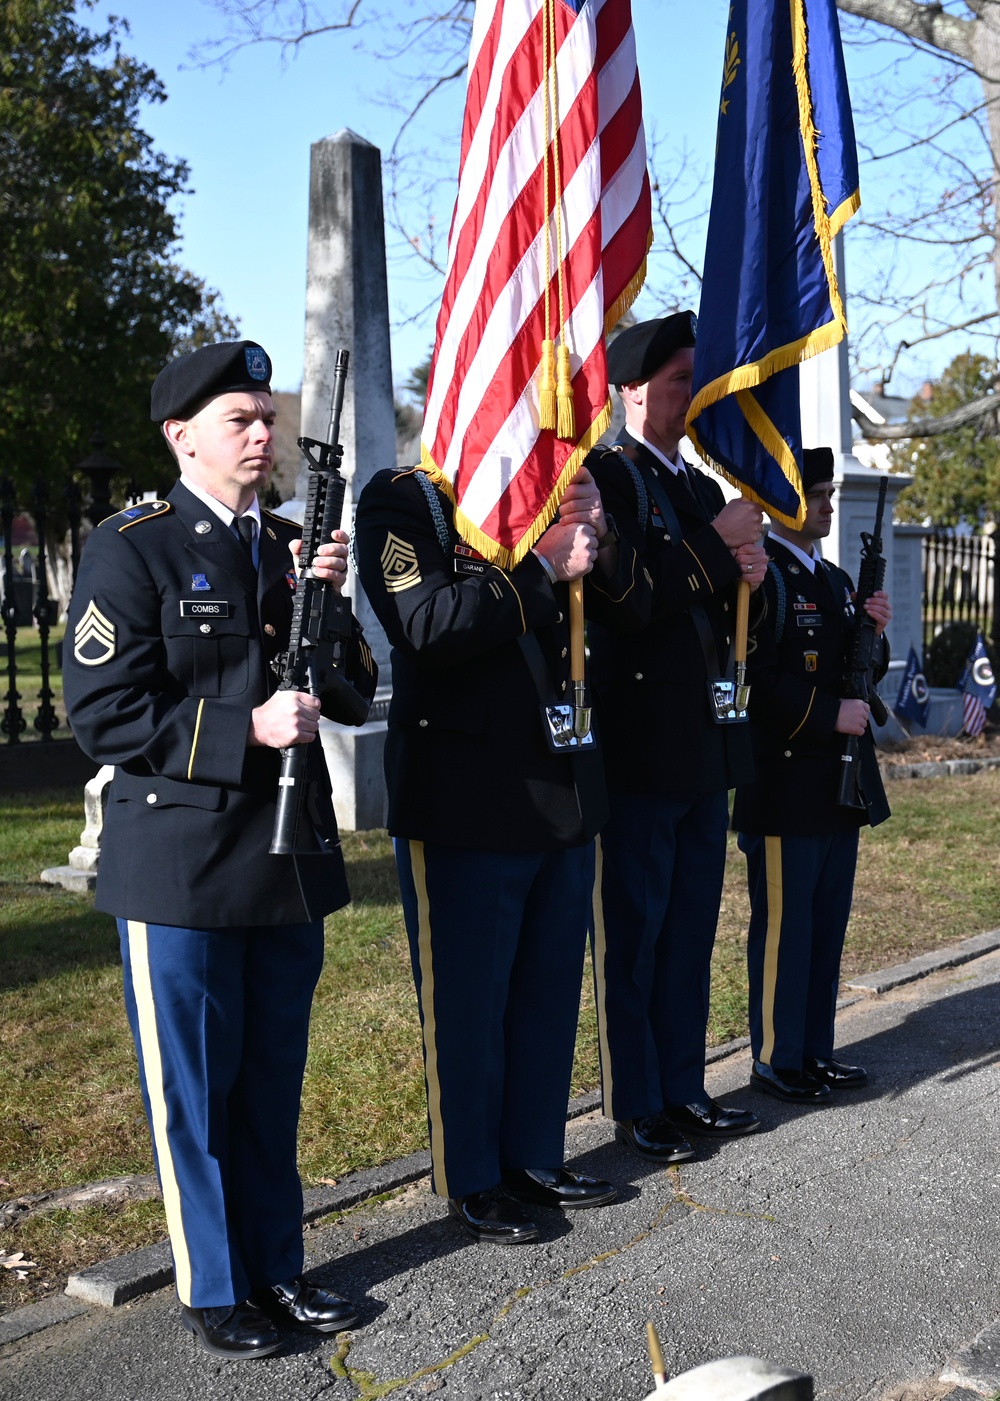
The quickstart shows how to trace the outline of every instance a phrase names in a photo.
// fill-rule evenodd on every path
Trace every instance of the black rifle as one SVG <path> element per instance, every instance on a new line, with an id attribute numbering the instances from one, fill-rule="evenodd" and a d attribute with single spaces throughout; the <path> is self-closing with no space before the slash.
<path id="1" fill-rule="evenodd" d="M 309 462 L 310 474 L 300 557 L 301 572 L 295 596 L 288 651 L 282 659 L 279 690 L 295 690 L 322 697 L 324 715 L 347 725 L 362 726 L 368 715 L 377 680 L 377 670 L 352 614 L 351 603 L 328 582 L 315 578 L 311 565 L 322 543 L 328 543 L 341 523 L 346 483 L 339 469 L 344 451 L 338 440 L 349 356 L 347 349 L 337 351 L 328 442 L 302 437 L 296 441 Z M 271 854 L 330 854 L 316 832 L 320 816 L 307 774 L 309 745 L 300 743 L 283 749 Z"/>
<path id="2" fill-rule="evenodd" d="M 876 652 L 880 650 L 880 639 L 875 621 L 865 610 L 865 605 L 874 593 L 882 588 L 887 563 L 882 553 L 881 533 L 888 478 L 883 475 L 880 484 L 875 524 L 873 533 L 861 532 L 862 558 L 855 598 L 855 629 L 844 678 L 843 694 L 845 699 L 861 699 L 869 704 L 872 716 L 878 725 L 885 725 L 889 713 L 876 689 L 873 675 Z M 866 809 L 860 787 L 859 760 L 859 736 L 849 734 L 844 741 L 837 805 L 862 810 Z"/>

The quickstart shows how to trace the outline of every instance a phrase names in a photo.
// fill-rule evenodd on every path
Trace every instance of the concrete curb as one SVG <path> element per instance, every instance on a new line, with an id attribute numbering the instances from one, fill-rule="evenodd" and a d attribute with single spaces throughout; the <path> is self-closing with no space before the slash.
<path id="1" fill-rule="evenodd" d="M 112 1308 L 170 1284 L 174 1275 L 169 1244 L 165 1241 L 97 1264 L 70 1276 L 64 1294 L 22 1307 L 0 1317 L 0 1346 L 67 1320 L 96 1305 Z M 425 1151 L 350 1175 L 333 1186 L 309 1189 L 304 1192 L 303 1220 L 306 1224 L 401 1188 L 430 1174 L 430 1153 Z M 955 967 L 1000 947 L 1000 929 L 975 936 L 951 947 L 854 980 L 845 986 L 869 994 L 878 994 L 946 968 Z M 601 1108 L 600 1090 L 594 1090 L 571 1101 L 566 1114 L 569 1122 Z M 706 1051 L 706 1063 L 713 1064 L 750 1047 L 749 1038 L 742 1037 Z M 990 1345 L 994 1351 L 997 1381 L 985 1394 L 1000 1390 L 1000 1321 Z M 985 1344 L 989 1330 L 973 1342 L 968 1353 Z M 966 1383 L 966 1376 L 946 1374 L 942 1380 Z M 842 999 L 837 1007 L 849 1005 L 859 998 Z"/>
<path id="2" fill-rule="evenodd" d="M 956 945 L 919 956 L 905 963 L 853 979 L 845 984 L 849 989 L 872 994 L 881 994 L 938 971 L 959 966 L 980 956 L 1000 949 L 1000 928 L 974 936 Z"/>
<path id="3" fill-rule="evenodd" d="M 65 1293 L 51 1296 L 39 1302 L 23 1306 L 0 1318 L 0 1346 L 41 1331 L 55 1324 L 61 1323 L 89 1310 L 90 1304 L 70 1298 Z"/>
<path id="4" fill-rule="evenodd" d="M 989 757 L 981 759 L 956 759 L 944 761 L 931 761 L 912 764 L 880 764 L 883 781 L 891 781 L 914 778 L 929 778 L 972 774 L 980 771 L 1000 768 L 1000 757 Z"/>

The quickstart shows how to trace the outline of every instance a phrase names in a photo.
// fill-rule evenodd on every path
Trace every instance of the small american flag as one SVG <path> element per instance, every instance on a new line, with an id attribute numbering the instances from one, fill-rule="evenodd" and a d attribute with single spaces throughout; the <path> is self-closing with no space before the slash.
<path id="1" fill-rule="evenodd" d="M 962 692 L 963 714 L 963 728 L 971 738 L 981 733 L 985 726 L 988 711 L 996 699 L 997 686 L 991 662 L 981 633 L 977 633 L 975 643 L 967 658 L 958 685 Z"/>
<path id="2" fill-rule="evenodd" d="M 553 518 L 561 493 L 610 421 L 604 337 L 639 293 L 651 238 L 651 206 L 630 0 L 480 0 L 475 6 L 457 200 L 450 232 L 447 275 L 437 327 L 423 431 L 421 464 L 456 502 L 456 525 L 463 537 L 492 561 L 508 568 L 522 558 Z"/>

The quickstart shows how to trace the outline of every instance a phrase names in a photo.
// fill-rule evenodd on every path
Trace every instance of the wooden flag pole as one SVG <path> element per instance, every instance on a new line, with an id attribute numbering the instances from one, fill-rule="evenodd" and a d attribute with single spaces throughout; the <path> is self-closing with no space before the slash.
<path id="1" fill-rule="evenodd" d="M 570 673 L 573 690 L 574 714 L 574 732 L 578 740 L 585 739 L 591 728 L 591 709 L 586 703 L 585 684 L 585 653 L 583 579 L 575 579 L 569 583 L 570 599 Z"/>
<path id="2" fill-rule="evenodd" d="M 647 1342 L 654 1379 L 657 1391 L 665 1387 L 667 1380 L 666 1370 L 658 1335 L 654 1324 L 650 1320 L 647 1324 Z"/>
<path id="3" fill-rule="evenodd" d="M 746 683 L 746 667 L 748 647 L 748 631 L 750 586 L 746 579 L 741 578 L 737 587 L 737 603 L 734 648 L 734 671 L 735 689 L 734 704 L 737 711 L 746 712 L 749 695 L 749 688 Z"/>

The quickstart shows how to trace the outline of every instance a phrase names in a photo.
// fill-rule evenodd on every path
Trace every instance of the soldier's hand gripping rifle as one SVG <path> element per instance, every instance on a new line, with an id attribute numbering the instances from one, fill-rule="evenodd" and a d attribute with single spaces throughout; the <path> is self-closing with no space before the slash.
<path id="1" fill-rule="evenodd" d="M 861 532 L 862 558 L 855 600 L 856 623 L 844 680 L 843 699 L 861 699 L 869 704 L 872 716 L 878 725 L 885 725 L 889 713 L 875 688 L 874 668 L 881 649 L 881 640 L 875 620 L 866 612 L 865 605 L 874 593 L 882 588 L 886 569 L 886 561 L 882 553 L 881 533 L 888 478 L 883 476 L 880 483 L 874 533 Z M 844 744 L 837 801 L 838 805 L 861 810 L 865 807 L 859 784 L 859 736 L 847 735 Z"/>
<path id="2" fill-rule="evenodd" d="M 366 721 L 377 682 L 377 669 L 352 615 L 351 602 L 328 582 L 315 577 L 311 566 L 321 544 L 328 543 L 341 523 L 346 485 L 339 466 L 344 452 L 338 440 L 349 356 L 347 349 L 337 351 L 328 442 L 302 437 L 296 441 L 309 462 L 310 474 L 300 557 L 301 569 L 295 596 L 288 651 L 283 658 L 279 690 L 303 691 L 321 698 L 323 715 L 341 723 L 358 726 Z M 270 852 L 274 854 L 316 854 L 329 851 L 316 835 L 315 795 L 307 775 L 309 746 L 301 744 L 283 748 L 276 815 Z"/>

